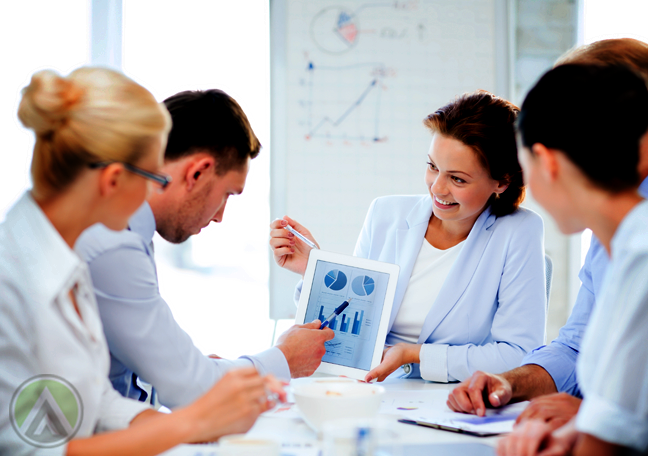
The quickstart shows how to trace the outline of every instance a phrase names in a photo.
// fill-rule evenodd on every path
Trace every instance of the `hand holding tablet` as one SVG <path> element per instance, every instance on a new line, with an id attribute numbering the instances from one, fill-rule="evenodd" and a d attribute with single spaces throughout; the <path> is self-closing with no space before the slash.
<path id="1" fill-rule="evenodd" d="M 390 318 L 399 271 L 399 267 L 396 265 L 313 249 L 310 253 L 304 277 L 304 282 L 296 318 L 296 324 L 302 324 L 306 321 L 320 320 L 324 324 L 327 316 L 347 302 L 349 306 L 340 310 L 339 314 L 330 320 L 328 326 L 335 332 L 335 337 L 325 344 L 326 352 L 317 371 L 337 375 L 344 375 L 352 378 L 363 379 L 369 371 L 380 364 Z"/>
<path id="2" fill-rule="evenodd" d="M 372 369 L 366 376 L 364 380 L 368 382 L 375 380 L 381 382 L 392 373 L 405 364 L 416 363 L 420 363 L 420 356 L 421 344 L 399 343 L 392 346 L 386 347 L 383 352 L 382 362 L 377 367 Z"/>

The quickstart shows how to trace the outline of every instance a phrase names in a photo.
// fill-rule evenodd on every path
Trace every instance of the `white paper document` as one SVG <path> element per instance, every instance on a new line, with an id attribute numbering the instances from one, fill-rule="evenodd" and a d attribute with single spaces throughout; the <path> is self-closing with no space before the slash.
<path id="1" fill-rule="evenodd" d="M 383 414 L 398 415 L 404 417 L 417 416 L 421 414 L 433 413 L 447 410 L 446 402 L 448 395 L 448 391 L 439 390 L 421 391 L 389 391 L 388 389 L 383 397 L 379 413 Z"/>
<path id="2" fill-rule="evenodd" d="M 400 415 L 401 418 L 423 425 L 441 429 L 488 435 L 493 434 L 499 434 L 511 432 L 516 418 L 527 406 L 529 402 L 522 402 L 495 409 L 487 409 L 485 417 L 479 417 L 475 415 L 453 412 L 447 407 L 446 403 L 449 391 L 399 391 L 386 394 L 379 413 Z"/>

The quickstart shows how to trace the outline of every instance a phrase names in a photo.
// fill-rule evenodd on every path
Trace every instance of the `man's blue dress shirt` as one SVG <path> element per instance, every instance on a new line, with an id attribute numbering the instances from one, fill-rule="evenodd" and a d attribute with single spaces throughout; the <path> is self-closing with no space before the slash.
<path id="1" fill-rule="evenodd" d="M 168 407 L 187 405 L 202 395 L 230 369 L 254 366 L 262 374 L 271 373 L 282 379 L 290 379 L 289 367 L 282 351 L 275 347 L 254 356 L 245 356 L 236 360 L 210 359 L 203 355 L 174 319 L 170 309 L 159 293 L 152 241 L 156 228 L 154 215 L 147 202 L 129 219 L 129 230 L 114 232 L 99 224 L 87 229 L 78 240 L 75 249 L 89 265 L 98 305 L 111 356 L 110 379 L 115 389 L 128 398 L 141 399 L 141 390 L 137 387 L 133 373 L 154 386 L 159 396 L 160 403 Z"/>
<path id="2" fill-rule="evenodd" d="M 582 397 L 578 382 L 576 371 L 576 363 L 585 331 L 596 300 L 596 296 L 600 296 L 601 288 L 610 261 L 608 255 L 604 248 L 593 235 L 592 240 L 583 266 L 578 276 L 582 283 L 571 314 L 566 324 L 561 329 L 557 338 L 548 345 L 537 348 L 526 355 L 522 361 L 522 365 L 534 364 L 542 367 L 551 375 L 559 392 L 566 392 L 577 397 Z M 648 178 L 641 185 L 639 190 L 644 198 L 648 198 Z"/>

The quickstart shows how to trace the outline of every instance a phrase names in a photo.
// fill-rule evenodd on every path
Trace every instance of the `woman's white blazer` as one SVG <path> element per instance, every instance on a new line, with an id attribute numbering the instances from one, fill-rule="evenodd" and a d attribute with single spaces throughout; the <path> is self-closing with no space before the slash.
<path id="1" fill-rule="evenodd" d="M 477 370 L 499 373 L 518 367 L 525 353 L 544 343 L 546 318 L 546 293 L 543 236 L 543 222 L 540 216 L 522 207 L 508 216 L 496 217 L 487 208 L 477 219 L 422 326 L 418 344 L 433 344 L 432 350 L 424 350 L 429 359 L 422 359 L 422 363 L 446 363 L 447 381 L 464 380 Z M 401 304 L 416 260 L 423 242 L 433 207 L 430 195 L 380 197 L 372 202 L 354 252 L 355 256 L 397 264 L 401 267 L 389 325 L 390 331 Z M 409 376 L 421 375 L 417 365 Z"/>

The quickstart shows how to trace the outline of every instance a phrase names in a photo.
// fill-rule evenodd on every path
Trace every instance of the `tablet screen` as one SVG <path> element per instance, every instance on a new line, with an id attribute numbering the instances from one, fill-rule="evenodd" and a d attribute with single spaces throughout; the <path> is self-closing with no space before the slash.
<path id="1" fill-rule="evenodd" d="M 321 361 L 366 370 L 370 369 L 375 344 L 389 280 L 389 274 L 325 261 L 317 260 L 304 321 L 311 321 L 318 319 L 323 322 L 338 306 L 348 299 L 352 299 L 348 307 L 328 325 L 335 333 L 335 338 L 326 343 L 326 353 Z"/>

